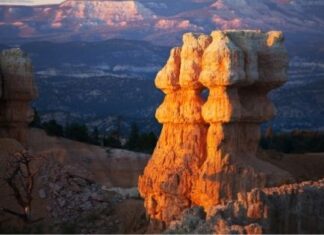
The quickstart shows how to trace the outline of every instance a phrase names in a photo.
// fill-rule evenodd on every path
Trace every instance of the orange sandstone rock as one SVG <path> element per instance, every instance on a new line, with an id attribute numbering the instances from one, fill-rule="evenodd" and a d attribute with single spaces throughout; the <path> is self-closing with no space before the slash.
<path id="1" fill-rule="evenodd" d="M 199 172 L 200 176 L 194 188 L 192 199 L 197 204 L 206 208 L 235 198 L 238 192 L 245 194 L 253 188 L 283 184 L 289 178 L 289 174 L 270 164 L 256 158 L 256 154 L 260 135 L 259 124 L 270 119 L 275 115 L 275 108 L 267 97 L 267 93 L 272 89 L 281 85 L 286 81 L 286 70 L 288 63 L 286 51 L 282 43 L 282 34 L 278 32 L 261 33 L 260 31 L 217 31 L 212 33 L 213 41 L 206 50 L 202 59 L 202 70 L 199 80 L 204 85 L 209 88 L 210 94 L 202 109 L 202 113 L 206 122 L 210 123 L 207 136 L 207 157 Z"/>
<path id="2" fill-rule="evenodd" d="M 193 183 L 197 179 L 199 169 L 205 159 L 205 153 L 207 126 L 204 121 L 201 114 L 201 108 L 204 102 L 200 96 L 200 92 L 203 87 L 198 80 L 201 65 L 200 64 L 202 55 L 205 48 L 212 39 L 206 36 L 198 37 L 192 34 L 184 34 L 184 44 L 182 48 L 175 48 L 171 50 L 170 58 L 165 66 L 158 74 L 156 80 L 156 86 L 164 92 L 166 96 L 163 102 L 156 112 L 156 117 L 163 126 L 162 132 L 153 155 L 146 168 L 143 176 L 139 178 L 139 190 L 142 196 L 145 197 L 145 206 L 149 215 L 153 219 L 161 221 L 169 221 L 173 220 L 186 208 L 190 207 L 191 203 L 190 196 Z"/>
<path id="3" fill-rule="evenodd" d="M 259 31 L 214 31 L 210 36 L 202 35 L 184 34 L 182 47 L 172 49 L 170 57 L 166 65 L 158 74 L 156 80 L 156 86 L 164 92 L 166 96 L 161 106 L 156 110 L 156 117 L 163 127 L 157 146 L 152 157 L 139 181 L 139 191 L 145 199 L 145 206 L 151 218 L 168 223 L 178 217 L 184 209 L 193 205 L 203 206 L 207 210 L 213 206 L 236 198 L 238 193 L 244 198 L 247 192 L 256 187 L 263 187 L 281 184 L 290 179 L 290 174 L 270 164 L 256 158 L 260 133 L 259 129 L 260 123 L 271 119 L 275 114 L 275 108 L 267 97 L 269 91 L 283 84 L 287 80 L 286 73 L 288 59 L 281 32 L 273 32 L 263 33 Z M 209 89 L 208 101 L 204 102 L 200 95 L 203 86 Z M 253 209 L 251 214 L 258 216 L 257 211 Z"/>

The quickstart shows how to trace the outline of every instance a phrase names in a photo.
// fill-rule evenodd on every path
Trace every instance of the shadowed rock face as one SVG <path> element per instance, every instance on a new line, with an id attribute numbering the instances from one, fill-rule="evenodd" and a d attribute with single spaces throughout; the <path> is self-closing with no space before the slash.
<path id="1" fill-rule="evenodd" d="M 167 224 L 179 216 L 184 209 L 194 205 L 201 205 L 207 210 L 211 207 L 236 198 L 238 192 L 244 197 L 252 188 L 279 185 L 291 179 L 288 173 L 270 164 L 255 158 L 260 135 L 259 130 L 260 123 L 271 119 L 275 114 L 275 109 L 266 94 L 271 90 L 282 85 L 287 79 L 286 72 L 288 64 L 287 52 L 283 44 L 283 36 L 281 32 L 273 32 L 263 33 L 259 31 L 215 31 L 210 35 L 194 35 L 190 33 L 183 36 L 183 47 L 171 49 L 170 57 L 165 66 L 158 74 L 155 81 L 157 87 L 163 91 L 166 95 L 163 102 L 156 112 L 156 117 L 163 127 L 158 143 L 152 157 L 139 181 L 139 191 L 145 199 L 145 205 L 147 212 L 153 220 L 163 221 Z M 206 102 L 201 98 L 200 93 L 204 88 L 209 88 L 209 95 Z"/>
<path id="2" fill-rule="evenodd" d="M 9 49 L 1 52 L 0 57 L 0 86 L 1 84 L 0 93 L 0 137 L 4 137 L 13 138 L 22 143 L 26 143 L 26 136 L 27 128 L 33 117 L 33 112 L 29 103 L 37 97 L 37 91 L 33 81 L 32 66 L 30 59 L 19 49 Z"/>

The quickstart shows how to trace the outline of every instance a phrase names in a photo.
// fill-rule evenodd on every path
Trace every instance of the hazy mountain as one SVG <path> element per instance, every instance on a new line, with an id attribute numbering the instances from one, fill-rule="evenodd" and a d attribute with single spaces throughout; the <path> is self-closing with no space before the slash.
<path id="1" fill-rule="evenodd" d="M 22 49 L 28 52 L 34 63 L 36 81 L 41 95 L 35 104 L 45 120 L 54 118 L 64 123 L 75 120 L 85 122 L 90 126 L 98 126 L 103 131 L 110 131 L 118 122 L 127 131 L 132 121 L 138 122 L 145 130 L 159 130 L 154 120 L 154 112 L 164 96 L 154 87 L 153 78 L 166 61 L 171 45 L 180 44 L 182 32 L 190 31 L 210 33 L 213 29 L 240 28 L 260 28 L 264 30 L 276 29 L 285 31 L 286 43 L 290 57 L 289 82 L 281 89 L 272 93 L 274 101 L 278 107 L 278 116 L 272 123 L 277 129 L 309 128 L 324 128 L 324 111 L 322 103 L 324 76 L 324 26 L 324 1 L 290 0 L 168 0 L 109 1 L 89 0 L 81 1 L 69 0 L 57 5 L 35 6 L 0 6 L 0 49 L 21 43 Z M 156 45 L 168 45 L 167 47 Z"/>
<path id="2" fill-rule="evenodd" d="M 75 121 L 87 123 L 91 127 L 97 126 L 100 131 L 112 131 L 116 125 L 120 125 L 124 134 L 129 130 L 132 122 L 137 122 L 144 131 L 158 130 L 158 126 L 154 119 L 155 108 L 159 105 L 163 96 L 161 92 L 155 89 L 153 80 L 157 72 L 164 65 L 169 53 L 169 48 L 158 46 L 142 41 L 114 39 L 98 42 L 70 42 L 64 43 L 36 42 L 24 44 L 20 47 L 28 53 L 33 62 L 36 82 L 39 90 L 39 97 L 34 104 L 44 121 L 54 119 L 63 124 Z"/>
<path id="3" fill-rule="evenodd" d="M 151 131 L 158 131 L 159 127 L 154 119 L 155 110 L 162 101 L 164 95 L 154 87 L 154 79 L 158 70 L 163 66 L 167 59 L 170 47 L 157 46 L 143 41 L 112 39 L 100 42 L 72 42 L 60 43 L 38 42 L 23 44 L 21 48 L 29 54 L 33 62 L 36 81 L 39 89 L 39 99 L 34 103 L 44 120 L 57 119 L 61 124 L 74 121 L 85 122 L 91 127 L 97 126 L 102 131 L 112 131 L 118 124 L 122 127 L 124 134 L 129 129 L 132 122 L 137 122 L 142 130 Z M 271 123 L 275 129 L 312 128 L 324 128 L 323 86 L 324 82 L 324 59 L 323 52 L 315 48 L 312 44 L 306 47 L 293 46 L 298 44 L 298 40 L 289 45 L 290 57 L 289 81 L 281 89 L 273 91 L 271 95 L 278 109 L 278 115 Z M 304 41 L 303 37 L 298 39 Z"/>
<path id="4" fill-rule="evenodd" d="M 118 38 L 148 40 L 157 44 L 172 44 L 179 43 L 180 37 L 184 31 L 209 32 L 215 29 L 240 28 L 259 28 L 265 30 L 276 29 L 291 33 L 299 32 L 317 34 L 324 32 L 324 17 L 321 13 L 324 9 L 324 3 L 320 1 L 293 0 L 289 1 L 277 0 L 186 0 L 168 1 L 140 0 L 136 1 L 90 0 L 68 0 L 58 5 L 34 6 L 0 6 L 0 26 L 1 42 L 11 43 L 29 40 L 40 40 L 63 41 L 77 40 L 86 41 L 104 40 L 110 38 Z"/>

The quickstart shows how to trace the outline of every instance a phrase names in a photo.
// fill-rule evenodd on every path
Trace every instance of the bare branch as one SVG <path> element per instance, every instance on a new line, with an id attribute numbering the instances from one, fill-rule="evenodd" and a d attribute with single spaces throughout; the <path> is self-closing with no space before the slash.
<path id="1" fill-rule="evenodd" d="M 34 187 L 34 182 L 35 176 L 39 173 L 41 165 L 38 165 L 38 169 L 32 171 L 32 163 L 39 160 L 44 158 L 40 156 L 34 156 L 25 151 L 14 154 L 11 159 L 7 164 L 7 167 L 5 175 L 6 176 L 2 178 L 12 191 L 13 192 L 13 196 L 18 204 L 21 208 L 22 213 L 17 212 L 6 208 L 0 208 L 2 211 L 12 215 L 14 215 L 23 220 L 24 222 L 29 223 L 36 222 L 42 219 L 42 218 L 33 221 L 30 217 L 31 213 L 31 207 L 33 198 L 32 195 Z"/>

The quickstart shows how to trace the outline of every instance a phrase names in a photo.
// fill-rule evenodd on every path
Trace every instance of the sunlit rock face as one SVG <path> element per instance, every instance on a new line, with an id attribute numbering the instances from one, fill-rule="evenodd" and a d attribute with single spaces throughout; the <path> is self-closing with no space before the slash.
<path id="1" fill-rule="evenodd" d="M 198 80 L 201 66 L 201 59 L 205 48 L 211 42 L 211 38 L 207 36 L 196 37 L 191 34 L 184 35 L 184 45 L 180 48 L 172 48 L 170 57 L 166 65 L 158 74 L 155 82 L 157 87 L 163 91 L 166 95 L 165 99 L 156 112 L 156 117 L 159 122 L 163 124 L 163 129 L 152 158 L 147 166 L 145 170 L 144 176 L 139 178 L 139 189 L 141 193 L 145 198 L 145 206 L 149 215 L 153 218 L 160 221 L 171 221 L 182 211 L 191 205 L 190 196 L 193 184 L 198 178 L 199 169 L 206 158 L 205 149 L 206 144 L 207 126 L 202 117 L 201 109 L 204 102 L 200 95 L 200 93 L 203 87 Z"/>
<path id="2" fill-rule="evenodd" d="M 271 90 L 282 85 L 287 79 L 286 72 L 288 64 L 287 52 L 283 44 L 283 36 L 281 32 L 273 32 L 263 33 L 259 31 L 215 31 L 210 36 L 202 35 L 184 34 L 182 47 L 172 49 L 168 62 L 157 75 L 155 82 L 157 87 L 163 91 L 166 95 L 163 102 L 156 112 L 156 117 L 163 127 L 157 146 L 152 157 L 139 181 L 139 191 L 145 199 L 145 206 L 149 215 L 153 220 L 162 221 L 167 224 L 178 217 L 183 210 L 193 205 L 203 206 L 206 210 L 213 206 L 235 198 L 238 192 L 244 197 L 252 188 L 279 185 L 291 179 L 288 173 L 256 158 L 256 154 L 260 135 L 259 127 L 261 123 L 270 119 L 275 115 L 275 109 L 266 94 Z M 202 100 L 200 93 L 204 88 L 208 88 L 209 94 L 207 101 Z"/>
<path id="3" fill-rule="evenodd" d="M 28 125 L 31 121 L 33 117 L 33 112 L 30 105 L 30 102 L 37 97 L 37 91 L 33 81 L 32 66 L 30 59 L 19 49 L 9 49 L 1 52 L 0 57 L 0 82 L 1 86 L 0 91 L 0 137 L 14 138 L 20 142 L 25 144 Z"/>
<path id="4" fill-rule="evenodd" d="M 235 198 L 238 192 L 245 193 L 255 187 L 263 187 L 283 183 L 289 176 L 277 168 L 256 158 L 256 154 L 260 136 L 259 127 L 261 123 L 270 119 L 275 115 L 275 108 L 267 97 L 267 93 L 271 90 L 282 85 L 287 80 L 286 71 L 288 63 L 287 52 L 283 45 L 283 35 L 279 32 L 262 33 L 258 31 L 229 31 L 221 32 L 217 31 L 212 33 L 213 41 L 205 51 L 202 60 L 202 71 L 199 77 L 199 81 L 208 88 L 210 93 L 207 101 L 202 108 L 202 114 L 206 122 L 210 124 L 207 136 L 207 157 L 199 171 L 199 178 L 195 185 L 192 199 L 195 204 L 201 205 L 207 208 L 213 205 Z"/>

